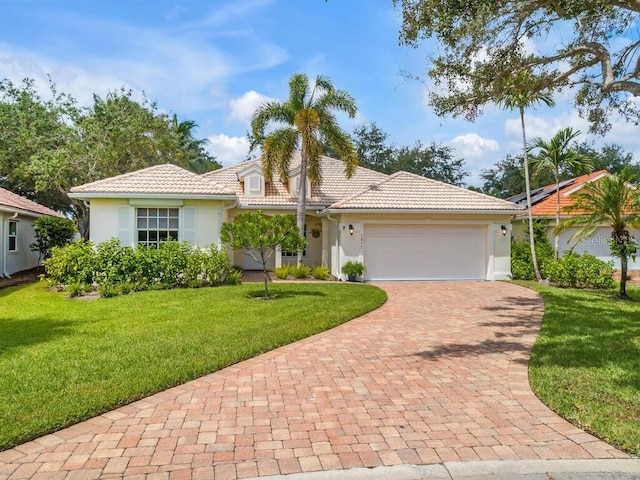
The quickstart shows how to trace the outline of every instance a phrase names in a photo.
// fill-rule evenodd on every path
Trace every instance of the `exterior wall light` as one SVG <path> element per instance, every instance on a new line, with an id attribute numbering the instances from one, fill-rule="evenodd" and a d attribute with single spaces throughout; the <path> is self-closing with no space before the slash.
<path id="1" fill-rule="evenodd" d="M 507 227 L 505 225 L 501 225 L 501 227 L 500 228 L 503 236 L 506 236 L 507 232 Z"/>
<path id="2" fill-rule="evenodd" d="M 354 228 L 352 224 L 349 224 L 348 230 L 349 228 L 349 234 L 352 236 L 354 233 Z"/>

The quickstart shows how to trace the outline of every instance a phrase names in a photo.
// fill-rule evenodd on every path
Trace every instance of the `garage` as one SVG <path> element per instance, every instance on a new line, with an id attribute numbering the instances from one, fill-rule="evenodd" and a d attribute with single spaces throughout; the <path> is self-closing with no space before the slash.
<path id="1" fill-rule="evenodd" d="M 428 225 L 408 224 L 365 225 L 364 234 L 364 262 L 366 266 L 366 279 L 374 280 L 485 280 L 487 275 L 487 225 L 462 225 L 432 224 Z"/>

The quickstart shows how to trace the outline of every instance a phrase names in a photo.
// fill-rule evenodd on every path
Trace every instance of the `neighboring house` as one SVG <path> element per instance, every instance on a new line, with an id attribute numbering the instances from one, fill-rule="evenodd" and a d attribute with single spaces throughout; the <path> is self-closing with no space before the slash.
<path id="1" fill-rule="evenodd" d="M 307 265 L 327 265 L 335 276 L 342 278 L 341 266 L 351 259 L 366 264 L 366 280 L 453 279 L 497 280 L 510 278 L 510 218 L 524 209 L 509 202 L 405 172 L 387 175 L 358 166 L 352 179 L 345 178 L 343 162 L 323 156 L 321 162 L 322 184 L 308 189 L 305 235 L 308 244 L 303 256 Z M 247 210 L 261 210 L 268 215 L 281 213 L 294 214 L 296 210 L 300 168 L 299 155 L 294 158 L 287 178 L 267 182 L 262 171 L 260 158 L 198 176 L 171 164 L 161 165 L 76 187 L 71 190 L 70 196 L 90 202 L 90 237 L 97 243 L 117 236 L 125 245 L 150 244 L 169 238 L 187 241 L 195 246 L 220 245 L 220 225 Z M 297 261 L 295 252 L 277 252 L 268 267 Z M 236 252 L 233 262 L 248 270 L 261 268 L 248 256 Z"/>
<path id="2" fill-rule="evenodd" d="M 30 246 L 35 240 L 34 221 L 44 215 L 48 215 L 62 217 L 62 215 L 50 209 L 0 187 L 0 277 L 8 277 L 17 272 L 30 269 L 38 266 L 38 252 L 32 252 Z"/>
<path id="3" fill-rule="evenodd" d="M 532 200 L 532 214 L 534 219 L 543 219 L 549 221 L 548 237 L 553 246 L 554 240 L 553 226 L 555 222 L 557 199 L 556 193 L 559 186 L 560 192 L 560 221 L 566 220 L 573 215 L 564 209 L 573 203 L 575 194 L 581 190 L 586 184 L 597 181 L 610 173 L 606 169 L 595 172 L 560 182 L 559 185 L 553 184 L 532 190 L 531 194 Z M 580 228 L 575 228 L 568 229 L 560 234 L 559 241 L 559 254 L 572 250 L 577 253 L 589 253 L 604 261 L 613 261 L 616 269 L 620 269 L 620 260 L 612 256 L 607 242 L 611 237 L 611 227 L 604 225 L 599 228 L 589 237 L 578 241 L 570 239 Z M 527 219 L 526 214 L 520 214 L 513 222 L 513 231 L 514 237 L 523 238 Z M 507 199 L 519 205 L 526 205 L 526 195 L 523 193 Z M 640 270 L 640 257 L 634 262 L 629 260 L 629 270 Z M 636 229 L 629 232 L 640 241 L 640 230 Z"/>

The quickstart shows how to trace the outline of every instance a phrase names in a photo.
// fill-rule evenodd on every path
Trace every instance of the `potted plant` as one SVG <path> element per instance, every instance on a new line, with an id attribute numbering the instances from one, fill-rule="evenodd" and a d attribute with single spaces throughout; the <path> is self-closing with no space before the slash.
<path id="1" fill-rule="evenodd" d="M 348 261 L 343 265 L 341 270 L 343 274 L 347 275 L 348 281 L 352 282 L 356 282 L 356 277 L 363 275 L 365 271 L 365 267 L 362 262 L 354 261 Z"/>

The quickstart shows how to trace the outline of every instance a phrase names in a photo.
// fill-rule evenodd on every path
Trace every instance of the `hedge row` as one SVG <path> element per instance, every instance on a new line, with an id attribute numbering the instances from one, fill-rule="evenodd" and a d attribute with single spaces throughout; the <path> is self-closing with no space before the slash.
<path id="1" fill-rule="evenodd" d="M 157 248 L 140 246 L 135 248 L 124 246 L 116 238 L 96 245 L 90 241 L 80 240 L 61 248 L 54 248 L 50 257 L 43 262 L 46 272 L 46 278 L 50 285 L 68 289 L 72 296 L 96 288 L 104 296 L 110 296 L 135 290 L 163 289 L 237 284 L 241 283 L 241 273 L 231 266 L 227 255 L 212 245 L 203 250 L 192 247 L 186 242 L 169 241 L 160 243 Z"/>

